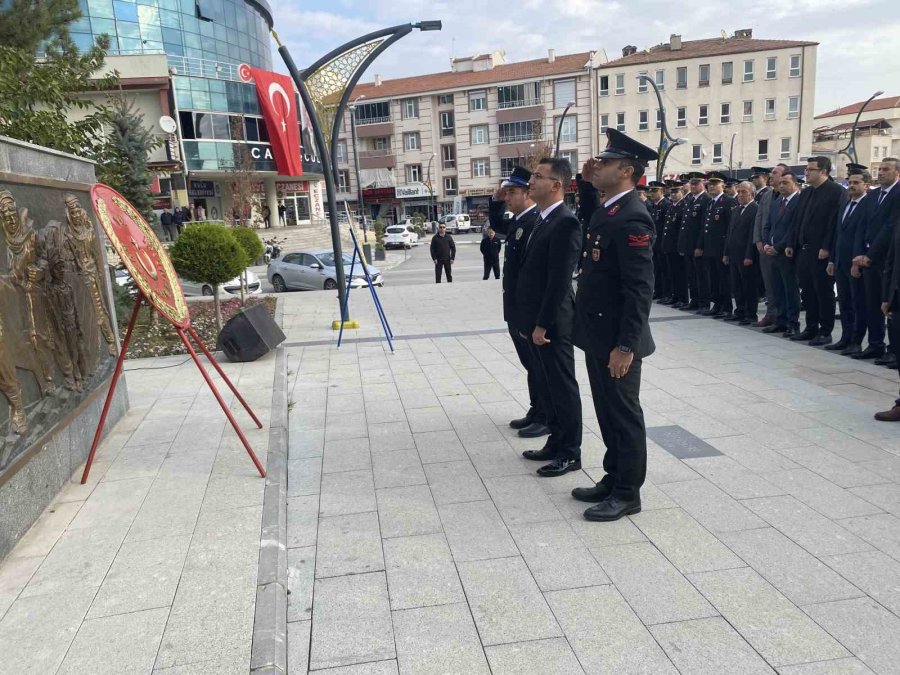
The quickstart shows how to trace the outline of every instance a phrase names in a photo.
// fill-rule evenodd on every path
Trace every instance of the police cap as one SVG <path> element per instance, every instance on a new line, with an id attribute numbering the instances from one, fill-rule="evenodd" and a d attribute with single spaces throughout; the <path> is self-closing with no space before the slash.
<path id="1" fill-rule="evenodd" d="M 622 159 L 640 162 L 645 166 L 651 161 L 658 159 L 658 152 L 630 138 L 622 132 L 609 127 L 606 131 L 609 145 L 597 156 L 597 159 Z"/>

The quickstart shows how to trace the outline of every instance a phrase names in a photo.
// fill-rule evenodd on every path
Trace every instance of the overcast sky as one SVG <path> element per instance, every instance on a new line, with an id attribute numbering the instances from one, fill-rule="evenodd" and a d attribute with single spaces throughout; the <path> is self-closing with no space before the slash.
<path id="1" fill-rule="evenodd" d="M 450 58 L 505 49 L 508 62 L 544 57 L 550 47 L 560 55 L 603 48 L 611 59 L 618 57 L 623 46 L 631 43 L 641 49 L 667 41 L 671 33 L 680 33 L 685 40 L 708 38 L 750 27 L 757 38 L 819 41 L 815 110 L 816 114 L 863 99 L 880 89 L 900 96 L 900 18 L 895 0 L 760 0 L 743 3 L 690 5 L 652 0 L 625 2 L 617 0 L 520 0 L 516 2 L 494 2 L 480 0 L 272 0 L 275 28 L 301 68 L 342 43 L 373 30 L 422 19 L 441 19 L 444 27 L 441 32 L 412 33 L 387 50 L 369 69 L 362 81 L 371 81 L 376 73 L 388 78 L 448 71 Z M 276 52 L 276 68 L 284 70 Z M 713 8 L 732 7 L 727 13 Z"/>

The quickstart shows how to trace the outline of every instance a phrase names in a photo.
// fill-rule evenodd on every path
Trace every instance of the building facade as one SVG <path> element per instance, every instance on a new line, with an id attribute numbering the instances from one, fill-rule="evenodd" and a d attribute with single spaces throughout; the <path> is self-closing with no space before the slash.
<path id="1" fill-rule="evenodd" d="M 854 143 L 859 163 L 874 169 L 885 157 L 900 157 L 900 96 L 889 96 L 873 100 L 863 109 L 864 101 L 857 102 L 822 114 L 815 117 L 815 127 L 813 131 L 813 153 L 833 157 L 836 166 L 834 175 L 841 179 L 846 178 L 846 164 L 849 160 L 844 156 L 837 157 L 837 153 L 846 148 L 850 142 L 852 130 L 858 114 L 862 110 L 857 127 Z"/>

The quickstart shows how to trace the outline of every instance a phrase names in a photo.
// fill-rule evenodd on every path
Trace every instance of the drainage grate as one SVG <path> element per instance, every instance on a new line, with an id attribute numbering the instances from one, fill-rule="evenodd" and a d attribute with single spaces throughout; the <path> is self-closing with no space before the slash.
<path id="1" fill-rule="evenodd" d="M 671 426 L 651 427 L 647 429 L 647 437 L 672 455 L 680 459 L 691 459 L 704 457 L 721 456 L 721 452 L 698 437 L 678 425 Z"/>

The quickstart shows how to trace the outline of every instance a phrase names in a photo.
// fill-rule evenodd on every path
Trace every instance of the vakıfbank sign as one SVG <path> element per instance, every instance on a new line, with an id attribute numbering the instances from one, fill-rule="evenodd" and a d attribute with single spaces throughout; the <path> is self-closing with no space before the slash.
<path id="1" fill-rule="evenodd" d="M 428 189 L 425 185 L 420 184 L 416 185 L 396 186 L 396 198 L 401 199 L 427 198 L 431 195 Z"/>

